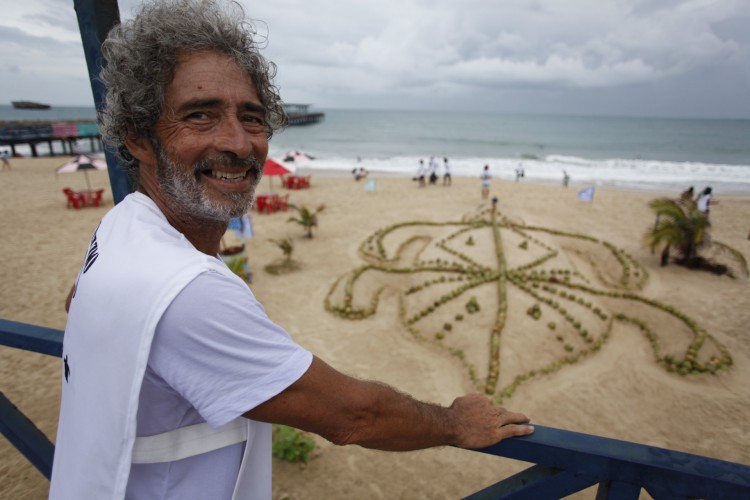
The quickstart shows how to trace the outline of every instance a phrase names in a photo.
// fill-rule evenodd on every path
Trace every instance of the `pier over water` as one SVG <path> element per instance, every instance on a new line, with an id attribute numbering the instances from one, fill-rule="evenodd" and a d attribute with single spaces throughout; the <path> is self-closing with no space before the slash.
<path id="1" fill-rule="evenodd" d="M 314 124 L 320 122 L 324 117 L 324 113 L 320 112 L 310 112 L 309 109 L 310 105 L 306 104 L 292 104 L 284 103 L 284 111 L 287 113 L 289 126 Z"/>
<path id="2" fill-rule="evenodd" d="M 19 145 L 27 146 L 31 152 L 31 156 L 36 157 L 40 156 L 39 144 L 46 144 L 48 156 L 77 154 L 81 139 L 88 142 L 90 152 L 103 151 L 103 146 L 97 123 L 89 120 L 72 120 L 68 121 L 52 120 L 19 120 L 17 121 L 0 121 L 0 147 L 10 147 L 12 157 L 21 154 L 16 150 Z"/>

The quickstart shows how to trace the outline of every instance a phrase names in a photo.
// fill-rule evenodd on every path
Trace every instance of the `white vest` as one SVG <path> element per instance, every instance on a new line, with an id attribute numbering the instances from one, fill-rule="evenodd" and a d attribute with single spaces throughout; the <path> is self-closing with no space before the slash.
<path id="1" fill-rule="evenodd" d="M 136 193 L 128 196 L 105 216 L 92 237 L 84 264 L 78 277 L 65 331 L 63 354 L 62 398 L 50 492 L 52 500 L 124 499 L 131 463 L 150 463 L 176 460 L 247 440 L 246 449 L 235 491 L 235 498 L 271 498 L 271 425 L 241 418 L 219 429 L 210 429 L 206 423 L 136 440 L 136 420 L 141 387 L 156 326 L 169 304 L 188 283 L 203 272 L 216 272 L 239 280 L 220 260 L 198 251 L 184 236 L 171 226 L 156 205 L 144 194 Z"/>

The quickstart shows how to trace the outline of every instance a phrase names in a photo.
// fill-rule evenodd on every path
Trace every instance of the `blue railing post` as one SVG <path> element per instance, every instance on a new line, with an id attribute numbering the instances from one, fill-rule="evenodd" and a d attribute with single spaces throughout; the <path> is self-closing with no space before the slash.
<path id="1" fill-rule="evenodd" d="M 36 425 L 0 391 L 0 433 L 17 449 L 47 478 L 51 478 L 54 450 L 54 445 Z M 52 356 L 61 357 L 62 351 L 63 331 L 6 320 L 0 318 L 0 346 L 10 347 Z"/>
<path id="2" fill-rule="evenodd" d="M 17 449 L 26 457 L 28 461 L 42 473 L 47 479 L 51 478 L 54 450 L 54 446 L 50 440 L 0 391 L 0 433 Z"/>
<path id="3" fill-rule="evenodd" d="M 74 0 L 74 5 L 76 12 L 93 95 L 97 114 L 101 112 L 105 93 L 105 89 L 98 76 L 103 63 L 101 55 L 101 44 L 111 29 L 120 22 L 117 0 Z M 109 177 L 115 203 L 119 203 L 132 190 L 124 169 L 113 152 L 109 151 L 105 147 L 105 155 L 108 166 Z"/>

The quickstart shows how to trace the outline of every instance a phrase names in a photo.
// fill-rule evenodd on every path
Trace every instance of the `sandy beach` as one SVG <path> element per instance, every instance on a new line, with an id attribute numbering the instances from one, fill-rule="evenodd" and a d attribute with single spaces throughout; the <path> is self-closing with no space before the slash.
<path id="1" fill-rule="evenodd" d="M 647 201 L 666 194 L 598 188 L 593 203 L 580 202 L 575 195 L 581 187 L 494 180 L 490 190 L 507 225 L 501 233 L 509 270 L 554 251 L 556 257 L 528 270 L 568 269 L 583 286 L 578 294 L 594 304 L 567 306 L 591 333 L 594 343 L 582 341 L 556 311 L 543 306 L 540 320 L 527 313 L 542 287 L 507 286 L 507 316 L 499 352 L 498 391 L 532 369 L 536 372 L 502 401 L 504 406 L 527 413 L 534 423 L 678 450 L 750 465 L 750 383 L 750 278 L 718 276 L 673 265 L 663 267 L 643 243 L 643 234 L 655 222 Z M 371 295 L 383 287 L 375 313 L 361 321 L 342 318 L 324 309 L 326 296 L 336 306 L 344 303 L 343 285 L 336 280 L 371 261 L 361 250 L 374 232 L 407 222 L 381 239 L 385 254 L 393 260 L 457 259 L 455 253 L 464 253 L 479 265 L 491 266 L 496 256 L 491 231 L 458 224 L 477 217 L 488 220 L 489 201 L 481 200 L 479 178 L 455 178 L 452 186 L 419 187 L 408 178 L 378 175 L 376 192 L 367 192 L 348 176 L 313 173 L 311 190 L 291 191 L 289 202 L 312 207 L 326 205 L 313 239 L 306 239 L 302 228 L 287 221 L 291 213 L 252 214 L 255 236 L 246 243 L 254 278 L 251 288 L 271 317 L 301 344 L 340 370 L 362 378 L 381 380 L 419 398 L 447 405 L 459 394 L 478 390 L 468 367 L 482 383 L 489 374 L 490 333 L 497 307 L 496 286 L 491 283 L 474 288 L 411 324 L 411 333 L 401 320 L 399 297 L 411 287 L 439 277 L 442 273 L 366 274 L 353 287 L 355 308 L 369 308 Z M 106 172 L 90 172 L 92 186 L 106 188 L 104 208 L 67 209 L 63 187 L 86 188 L 83 174 L 55 175 L 54 169 L 68 158 L 13 159 L 13 170 L 0 172 L 0 249 L 4 258 L 0 273 L 0 318 L 60 329 L 65 327 L 64 301 L 80 267 L 92 230 L 113 203 Z M 274 499 L 367 498 L 437 499 L 464 497 L 529 465 L 451 448 L 397 454 L 335 446 L 319 438 L 314 458 L 305 466 L 274 461 Z M 59 359 L 0 347 L 2 391 L 53 440 L 58 414 L 61 365 Z M 706 364 L 728 352 L 733 363 L 727 370 L 683 376 L 656 362 L 652 344 L 635 323 L 610 319 L 616 312 L 644 321 L 658 339 L 662 354 L 684 356 L 693 334 L 675 315 L 641 302 L 587 292 L 594 289 L 634 293 L 685 314 L 708 336 L 696 359 Z M 0 499 L 46 499 L 49 483 L 4 439 L 0 439 Z M 719 203 L 711 211 L 712 237 L 735 248 L 750 261 L 750 196 L 727 196 L 714 192 Z M 276 277 L 263 269 L 283 255 L 269 240 L 292 236 L 301 270 Z M 591 237 L 624 251 L 638 272 L 625 287 L 621 282 L 621 269 L 606 246 L 572 234 Z M 450 286 L 440 281 L 433 294 L 405 294 L 407 319 L 427 306 L 422 301 L 450 294 Z M 540 370 L 571 354 L 589 349 L 607 332 L 606 340 L 575 362 L 540 375 Z M 484 306 L 479 314 L 460 313 L 471 294 Z M 444 238 L 454 253 L 442 252 L 433 245 Z M 599 307 L 608 318 L 601 321 L 589 311 Z M 268 191 L 271 181 L 262 179 L 259 191 Z M 272 179 L 274 190 L 281 191 L 279 179 Z M 449 323 L 440 340 L 435 333 Z M 591 491 L 576 496 L 592 499 Z"/>

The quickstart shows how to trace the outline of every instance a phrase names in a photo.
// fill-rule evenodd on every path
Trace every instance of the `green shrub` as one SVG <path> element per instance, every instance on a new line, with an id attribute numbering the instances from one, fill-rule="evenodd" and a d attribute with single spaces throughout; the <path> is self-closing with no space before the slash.
<path id="1" fill-rule="evenodd" d="M 480 306 L 476 298 L 477 297 L 471 297 L 465 306 L 466 310 L 469 314 L 472 314 L 477 312 L 480 310 Z"/>
<path id="2" fill-rule="evenodd" d="M 275 457 L 279 459 L 291 462 L 301 462 L 306 463 L 309 458 L 309 454 L 315 449 L 315 441 L 305 433 L 294 428 L 283 425 L 274 424 L 273 429 L 273 435 L 272 452 Z"/>
<path id="3" fill-rule="evenodd" d="M 541 317 L 542 313 L 541 309 L 539 303 L 535 304 L 531 307 L 527 309 L 527 314 L 533 318 L 533 319 L 537 320 Z"/>

